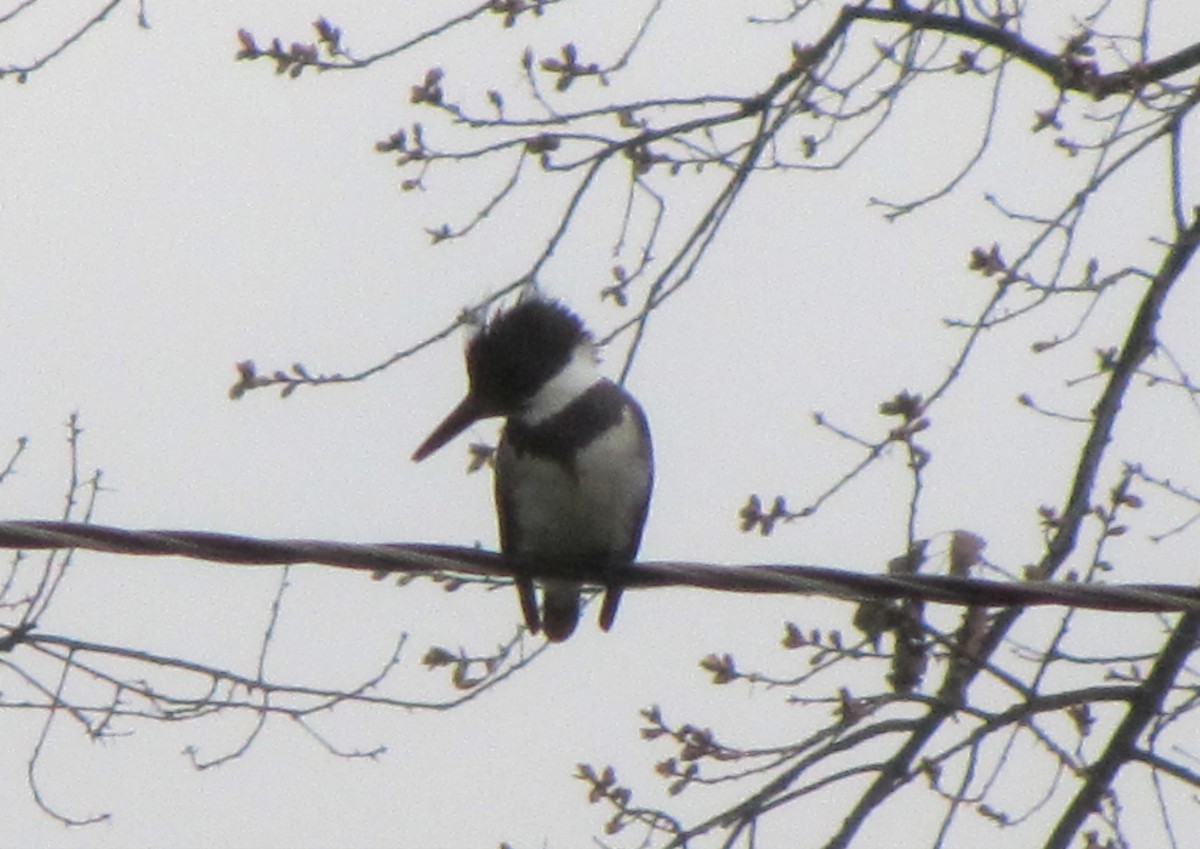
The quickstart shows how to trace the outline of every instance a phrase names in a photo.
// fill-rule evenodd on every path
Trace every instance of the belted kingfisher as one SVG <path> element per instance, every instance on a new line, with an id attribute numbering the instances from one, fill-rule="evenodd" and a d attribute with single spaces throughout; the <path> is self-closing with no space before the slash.
<path id="1" fill-rule="evenodd" d="M 444 419 L 412 455 L 415 462 L 426 458 L 476 421 L 500 415 L 506 418 L 495 459 L 495 496 L 502 554 L 512 563 L 526 626 L 536 635 L 541 627 L 550 641 L 564 641 L 575 629 L 580 613 L 580 583 L 566 578 L 542 579 L 543 603 L 540 615 L 532 577 L 521 576 L 522 564 L 549 563 L 569 574 L 573 565 L 590 575 L 633 562 L 639 547 L 653 483 L 652 447 L 646 417 L 638 402 L 624 389 L 600 374 L 595 343 L 579 318 L 560 303 L 532 295 L 491 319 L 467 344 L 466 359 L 469 387 L 465 399 Z M 614 621 L 621 593 L 621 586 L 609 583 L 600 614 L 600 626 L 607 631 Z"/>

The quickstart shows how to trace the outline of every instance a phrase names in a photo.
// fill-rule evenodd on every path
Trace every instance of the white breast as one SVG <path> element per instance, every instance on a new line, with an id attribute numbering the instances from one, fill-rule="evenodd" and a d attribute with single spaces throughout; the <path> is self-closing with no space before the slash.
<path id="1" fill-rule="evenodd" d="M 548 556 L 577 554 L 598 555 L 625 550 L 630 545 L 630 533 L 640 535 L 640 519 L 651 485 L 651 470 L 640 427 L 631 410 L 624 410 L 620 424 L 605 431 L 576 455 L 573 472 L 551 459 L 517 454 L 509 445 L 500 445 L 497 474 L 503 476 L 503 484 L 510 492 L 514 514 L 508 520 L 514 523 L 520 552 Z"/>

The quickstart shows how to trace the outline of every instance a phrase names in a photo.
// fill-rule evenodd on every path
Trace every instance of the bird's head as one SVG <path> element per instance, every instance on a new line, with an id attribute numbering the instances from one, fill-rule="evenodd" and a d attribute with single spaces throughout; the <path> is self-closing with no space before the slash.
<path id="1" fill-rule="evenodd" d="M 558 301 L 531 297 L 494 316 L 467 344 L 466 357 L 469 386 L 467 395 L 414 452 L 412 460 L 419 461 L 435 452 L 472 424 L 485 418 L 518 414 L 558 375 L 586 349 L 584 356 L 591 357 L 591 338 L 580 319 Z"/>

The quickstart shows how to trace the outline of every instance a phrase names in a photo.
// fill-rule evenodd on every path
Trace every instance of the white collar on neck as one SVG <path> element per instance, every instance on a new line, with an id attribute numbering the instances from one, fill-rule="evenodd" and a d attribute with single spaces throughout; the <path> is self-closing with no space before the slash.
<path id="1" fill-rule="evenodd" d="M 546 383 L 542 386 L 529 402 L 524 405 L 518 416 L 524 424 L 534 425 L 556 414 L 598 382 L 603 379 L 598 368 L 596 352 L 593 343 L 583 342 L 576 346 L 567 364 Z"/>

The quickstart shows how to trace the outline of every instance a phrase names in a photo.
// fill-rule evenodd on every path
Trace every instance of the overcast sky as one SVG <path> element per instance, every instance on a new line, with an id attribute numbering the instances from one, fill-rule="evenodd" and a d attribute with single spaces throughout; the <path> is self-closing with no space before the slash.
<path id="1" fill-rule="evenodd" d="M 57 518 L 69 468 L 64 421 L 80 413 L 82 466 L 104 469 L 96 522 L 130 528 L 190 528 L 271 536 L 496 544 L 488 475 L 464 476 L 466 438 L 417 467 L 407 457 L 465 389 L 458 338 L 359 384 L 227 398 L 238 360 L 254 359 L 264 371 L 302 362 L 313 372 L 355 372 L 419 341 L 525 270 L 562 205 L 564 189 L 540 178 L 468 238 L 432 247 L 424 228 L 464 223 L 505 177 L 476 170 L 434 172 L 425 192 L 401 192 L 402 173 L 372 145 L 422 115 L 408 104 L 408 90 L 432 65 L 444 68 L 448 92 L 521 91 L 520 53 L 526 43 L 545 56 L 572 37 L 597 55 L 613 56 L 637 25 L 603 3 L 502 31 L 495 19 L 366 71 L 282 79 L 265 63 L 235 63 L 236 30 L 307 41 L 319 13 L 345 28 L 347 45 L 364 54 L 400 41 L 446 5 L 389 17 L 374 3 L 147 3 L 148 31 L 126 5 L 24 85 L 0 80 L 0 449 L 26 434 L 31 444 L 0 493 L 4 518 Z M 965 269 L 968 249 L 995 241 L 1001 222 L 980 200 L 1001 174 L 1014 206 L 1059 202 L 1043 139 L 1020 135 L 934 214 L 885 223 L 870 196 L 905 199 L 937 187 L 970 155 L 975 137 L 946 138 L 942 122 L 951 109 L 965 127 L 981 127 L 987 106 L 949 83 L 920 100 L 876 141 L 877 153 L 841 174 L 774 175 L 749 190 L 695 278 L 655 319 L 628 383 L 649 411 L 659 477 L 642 553 L 647 559 L 804 562 L 876 571 L 903 549 L 906 470 L 901 452 L 857 483 L 855 494 L 767 540 L 738 533 L 737 510 L 749 493 L 787 493 L 798 507 L 835 481 L 858 457 L 853 447 L 812 426 L 814 410 L 875 439 L 884 431 L 874 405 L 905 388 L 925 392 L 943 377 L 962 339 L 941 320 L 979 310 L 991 288 Z M 786 618 L 808 627 L 845 628 L 849 605 L 673 591 L 628 594 L 612 634 L 599 634 L 590 611 L 576 637 L 473 703 L 448 713 L 342 708 L 317 723 L 338 748 L 388 751 L 372 763 L 333 757 L 296 727 L 273 721 L 245 756 L 212 771 L 193 771 L 184 748 L 211 759 L 236 748 L 253 725 L 250 717 L 121 728 L 135 734 L 89 745 L 70 721 L 58 719 L 37 768 L 46 803 L 76 818 L 111 812 L 112 822 L 69 831 L 37 810 L 24 771 L 44 715 L 1 711 L 0 844 L 13 846 L 372 845 L 580 846 L 607 818 L 572 777 L 576 762 L 615 763 L 622 778 L 655 798 L 652 764 L 669 752 L 638 740 L 639 708 L 658 703 L 670 717 L 762 734 L 804 712 L 768 689 L 714 688 L 695 663 L 708 652 L 736 651 L 740 666 L 790 669 L 777 646 Z M 1062 313 L 1033 320 L 986 339 L 974 372 L 944 406 L 921 532 L 945 550 L 947 532 L 965 526 L 988 538 L 991 558 L 1016 568 L 1038 556 L 1041 540 L 1030 511 L 1061 499 L 1074 457 L 1058 451 L 1055 426 L 1012 403 L 1020 392 L 1044 392 L 1085 410 L 1089 398 L 1066 392 L 1060 375 L 1086 373 L 1115 323 L 1088 326 L 1096 341 L 1056 353 L 1052 375 L 1028 344 L 1071 325 Z M 351 685 L 370 676 L 406 632 L 405 663 L 388 692 L 421 700 L 452 697 L 445 675 L 418 664 L 430 644 L 484 653 L 509 636 L 518 614 L 514 593 L 406 588 L 315 567 L 294 567 L 269 667 L 279 679 L 321 686 Z M 281 571 L 80 553 L 43 630 L 139 647 L 252 673 Z M 787 61 L 794 31 L 742 27 L 726 8 L 687 13 L 668 5 L 614 96 L 635 97 L 664 83 L 675 94 L 764 86 Z M 624 194 L 613 182 L 542 278 L 602 334 L 628 315 L 595 295 L 609 280 L 609 248 Z M 0 63 L 19 63 L 47 52 L 91 7 L 73 2 L 0 24 Z M 1047 104 L 1017 95 L 1003 107 L 1027 115 Z M 681 81 L 668 76 L 683 58 L 708 52 Z M 719 792 L 677 803 L 696 812 L 713 809 Z M 441 138 L 464 147 L 469 138 L 440 124 Z M 997 448 L 1018 439 L 1025 463 Z M 496 428 L 480 425 L 470 439 L 492 439 Z M 625 338 L 607 358 L 619 369 Z"/>

